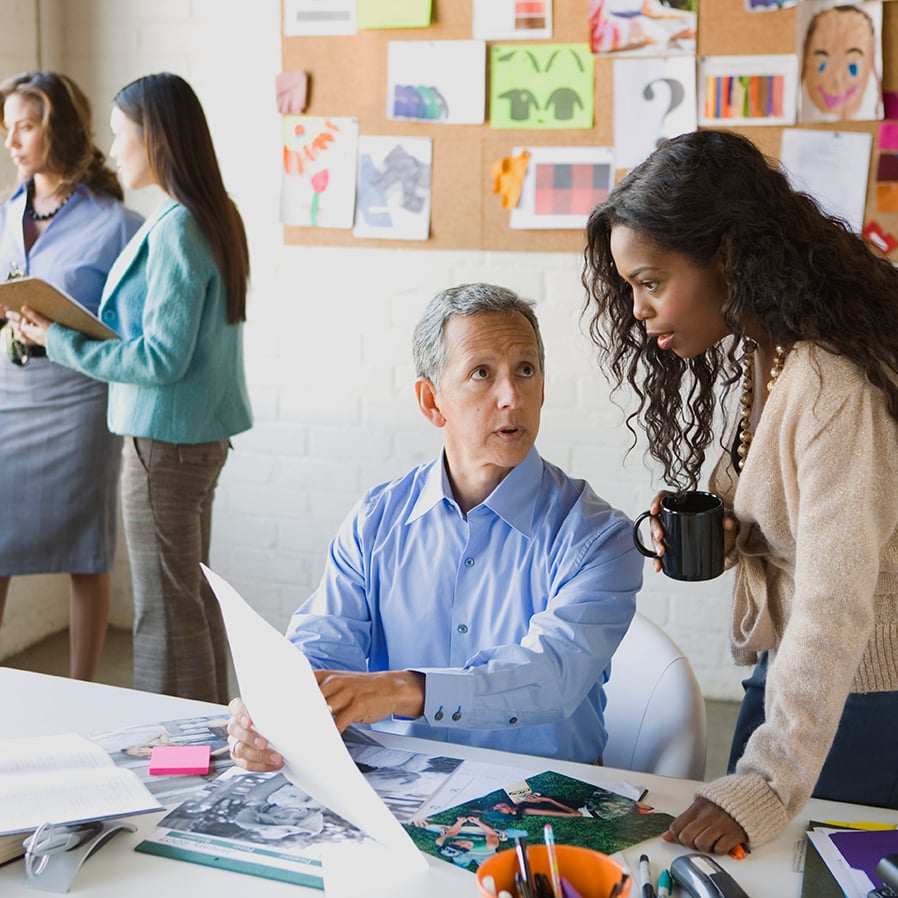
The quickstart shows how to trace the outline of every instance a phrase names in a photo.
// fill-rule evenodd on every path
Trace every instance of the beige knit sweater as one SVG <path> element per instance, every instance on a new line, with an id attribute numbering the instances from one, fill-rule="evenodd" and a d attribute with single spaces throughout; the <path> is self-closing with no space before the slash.
<path id="1" fill-rule="evenodd" d="M 727 452 L 712 473 L 711 486 L 732 507 L 740 525 L 736 548 L 728 561 L 736 564 L 732 629 L 733 654 L 739 664 L 753 664 L 759 651 L 770 650 L 764 724 L 752 735 L 735 773 L 704 785 L 697 793 L 723 808 L 743 826 L 751 844 L 759 844 L 779 834 L 809 798 L 833 740 L 848 693 L 898 690 L 898 426 L 888 414 L 883 392 L 869 384 L 859 367 L 810 343 L 798 343 L 790 353 L 767 401 L 741 475 L 736 476 Z"/>

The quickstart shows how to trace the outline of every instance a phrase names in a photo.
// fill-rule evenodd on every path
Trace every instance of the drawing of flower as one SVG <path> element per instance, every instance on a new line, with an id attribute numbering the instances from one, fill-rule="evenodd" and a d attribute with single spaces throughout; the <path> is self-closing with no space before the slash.
<path id="1" fill-rule="evenodd" d="M 329 178 L 329 171 L 323 168 L 311 177 L 311 183 L 314 193 L 311 208 L 310 222 L 313 227 L 317 224 L 320 196 L 328 186 Z"/>

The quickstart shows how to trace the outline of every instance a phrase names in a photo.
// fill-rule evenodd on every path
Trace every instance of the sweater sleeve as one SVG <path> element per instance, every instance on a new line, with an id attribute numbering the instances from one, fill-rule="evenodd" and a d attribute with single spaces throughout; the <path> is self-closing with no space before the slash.
<path id="1" fill-rule="evenodd" d="M 778 636 L 767 677 L 764 723 L 752 735 L 734 773 L 704 786 L 698 794 L 719 805 L 742 825 L 754 845 L 779 834 L 811 795 L 834 738 L 851 685 L 874 630 L 874 603 L 883 549 L 898 527 L 898 491 L 892 472 L 898 468 L 898 428 L 886 409 L 885 396 L 846 361 L 829 359 L 818 368 L 806 365 L 797 369 L 804 375 L 777 386 L 763 415 L 771 416 L 762 445 L 753 444 L 755 467 L 767 484 L 742 484 L 770 547 L 766 556 L 743 559 L 763 583 L 765 612 Z"/>
<path id="2" fill-rule="evenodd" d="M 216 271 L 208 246 L 195 220 L 186 210 L 176 209 L 160 221 L 148 234 L 146 258 L 136 260 L 131 282 L 137 278 L 137 266 L 141 267 L 144 301 L 140 332 L 129 338 L 118 340 L 92 340 L 75 331 L 54 323 L 48 331 L 47 352 L 52 360 L 99 380 L 140 385 L 163 385 L 178 382 L 189 367 L 195 348 L 207 294 Z"/>

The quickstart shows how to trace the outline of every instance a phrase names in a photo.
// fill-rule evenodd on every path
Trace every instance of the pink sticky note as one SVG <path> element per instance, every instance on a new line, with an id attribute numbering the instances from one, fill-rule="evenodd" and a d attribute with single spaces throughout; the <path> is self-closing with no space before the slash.
<path id="1" fill-rule="evenodd" d="M 885 121 L 880 123 L 879 127 L 878 146 L 880 150 L 898 150 L 898 121 Z"/>
<path id="2" fill-rule="evenodd" d="M 211 751 L 210 746 L 163 746 L 154 746 L 151 753 L 149 770 L 150 774 L 157 775 L 173 774 L 202 775 L 209 773 Z"/>
<path id="3" fill-rule="evenodd" d="M 277 108 L 279 113 L 284 114 L 298 115 L 304 111 L 307 103 L 308 81 L 308 76 L 306 72 L 301 70 L 290 70 L 278 73 L 276 77 L 276 86 Z"/>

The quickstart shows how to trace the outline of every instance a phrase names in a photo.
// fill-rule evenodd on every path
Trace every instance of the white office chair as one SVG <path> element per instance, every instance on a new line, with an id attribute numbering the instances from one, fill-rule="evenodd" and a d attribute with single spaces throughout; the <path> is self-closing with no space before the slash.
<path id="1" fill-rule="evenodd" d="M 623 640 L 613 656 L 610 679 L 605 686 L 607 703 L 604 715 L 608 738 L 603 757 L 606 766 L 676 777 L 702 780 L 705 772 L 707 741 L 705 703 L 690 663 L 678 646 L 659 626 L 637 612 Z"/>

